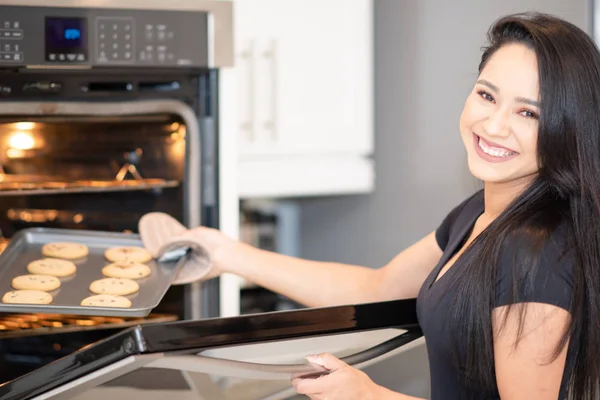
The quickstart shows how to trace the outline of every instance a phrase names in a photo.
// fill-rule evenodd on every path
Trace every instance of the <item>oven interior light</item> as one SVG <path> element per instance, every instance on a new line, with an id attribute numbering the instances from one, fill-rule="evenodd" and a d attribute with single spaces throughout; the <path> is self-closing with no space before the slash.
<path id="1" fill-rule="evenodd" d="M 35 123 L 33 122 L 18 122 L 14 124 L 15 129 L 20 131 L 24 131 L 31 130 L 35 128 Z"/>
<path id="2" fill-rule="evenodd" d="M 35 141 L 32 135 L 28 132 L 21 131 L 17 131 L 10 136 L 8 140 L 8 145 L 9 143 L 10 148 L 18 150 L 28 150 L 33 149 L 35 145 Z"/>

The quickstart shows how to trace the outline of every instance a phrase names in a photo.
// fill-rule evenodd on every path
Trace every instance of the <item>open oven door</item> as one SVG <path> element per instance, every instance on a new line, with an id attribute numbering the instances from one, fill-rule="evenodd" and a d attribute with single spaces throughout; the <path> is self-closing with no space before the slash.
<path id="1" fill-rule="evenodd" d="M 106 339 L 95 343 L 30 373 L 0 386 L 0 399 L 83 399 L 90 400 L 110 398 L 114 400 L 131 399 L 143 392 L 143 399 L 152 400 L 172 396 L 177 399 L 226 400 L 286 399 L 294 395 L 290 380 L 295 376 L 318 376 L 326 372 L 306 362 L 304 356 L 324 352 L 330 352 L 357 368 L 363 368 L 399 352 L 406 345 L 423 336 L 417 321 L 415 299 L 277 312 L 234 317 L 152 324 L 132 327 Z"/>

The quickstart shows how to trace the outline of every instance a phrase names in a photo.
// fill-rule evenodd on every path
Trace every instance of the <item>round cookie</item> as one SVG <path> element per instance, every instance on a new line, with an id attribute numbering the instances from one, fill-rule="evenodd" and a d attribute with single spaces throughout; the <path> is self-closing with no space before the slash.
<path id="1" fill-rule="evenodd" d="M 98 280 L 94 281 L 91 283 L 89 288 L 92 293 L 99 294 L 121 295 L 121 296 L 135 293 L 135 292 L 139 291 L 139 285 L 134 281 L 130 279 L 122 278 L 105 278 Z"/>
<path id="2" fill-rule="evenodd" d="M 114 247 L 106 250 L 105 255 L 106 259 L 112 262 L 126 261 L 130 261 L 140 263 L 144 263 L 149 261 L 152 259 L 152 255 L 147 250 L 142 247 Z"/>
<path id="3" fill-rule="evenodd" d="M 118 262 L 112 263 L 106 266 L 102 270 L 102 274 L 107 277 L 117 278 L 140 279 L 147 277 L 151 274 L 151 269 L 147 265 L 140 263 L 129 261 L 122 261 Z"/>
<path id="4" fill-rule="evenodd" d="M 102 307 L 130 308 L 132 304 L 130 300 L 124 297 L 116 295 L 101 294 L 99 295 L 94 295 L 86 298 L 81 302 L 81 306 Z"/>
<path id="5" fill-rule="evenodd" d="M 82 258 L 89 254 L 89 250 L 86 245 L 72 242 L 53 242 L 45 244 L 42 248 L 42 253 L 44 256 L 63 259 L 72 260 Z"/>
<path id="6" fill-rule="evenodd" d="M 52 296 L 46 292 L 35 290 L 16 290 L 5 293 L 2 299 L 2 303 L 15 304 L 50 304 L 52 301 Z"/>
<path id="7" fill-rule="evenodd" d="M 51 291 L 58 289 L 61 285 L 60 281 L 57 277 L 53 276 L 45 275 L 23 275 L 15 277 L 12 281 L 12 288 L 19 290 L 31 290 L 42 291 L 46 292 Z"/>
<path id="8" fill-rule="evenodd" d="M 64 277 L 72 275 L 75 273 L 77 268 L 75 264 L 71 261 L 53 258 L 46 258 L 33 261 L 27 265 L 27 271 L 33 274 L 47 275 L 59 277 Z"/>

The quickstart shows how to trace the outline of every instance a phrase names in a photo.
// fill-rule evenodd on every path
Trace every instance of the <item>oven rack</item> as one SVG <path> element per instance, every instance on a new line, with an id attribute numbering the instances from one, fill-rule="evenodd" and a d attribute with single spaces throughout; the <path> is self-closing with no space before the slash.
<path id="1" fill-rule="evenodd" d="M 176 315 L 152 313 L 145 317 L 108 317 L 54 314 L 0 314 L 0 340 L 4 339 L 56 334 L 106 329 L 118 329 L 131 327 L 139 325 L 169 322 L 173 322 L 178 319 Z"/>
<path id="2" fill-rule="evenodd" d="M 180 186 L 180 182 L 175 180 L 151 179 L 142 179 L 118 180 L 99 180 L 77 181 L 69 182 L 63 181 L 33 182 L 0 182 L 0 196 L 35 195 L 45 195 L 102 192 L 113 192 L 136 191 L 169 188 Z"/>

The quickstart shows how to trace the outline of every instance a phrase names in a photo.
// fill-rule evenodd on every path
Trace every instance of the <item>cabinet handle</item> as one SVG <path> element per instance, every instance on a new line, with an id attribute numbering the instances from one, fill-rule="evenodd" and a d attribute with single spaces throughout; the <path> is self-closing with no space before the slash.
<path id="1" fill-rule="evenodd" d="M 245 70 L 246 74 L 245 80 L 247 87 L 247 94 L 246 92 L 248 113 L 247 120 L 241 122 L 241 129 L 247 132 L 247 137 L 249 141 L 255 140 L 255 128 L 254 124 L 255 108 L 254 93 L 255 95 L 255 45 L 254 40 L 251 40 L 248 45 L 248 49 L 241 53 L 241 58 L 245 60 L 246 66 Z"/>
<path id="2" fill-rule="evenodd" d="M 273 38 L 270 42 L 269 48 L 263 53 L 263 57 L 270 62 L 271 98 L 271 114 L 269 119 L 264 124 L 265 129 L 271 132 L 271 137 L 274 141 L 277 137 L 277 109 L 278 103 L 277 99 L 278 95 L 277 88 L 278 77 L 277 70 L 277 59 L 278 55 L 277 48 L 277 41 Z"/>

